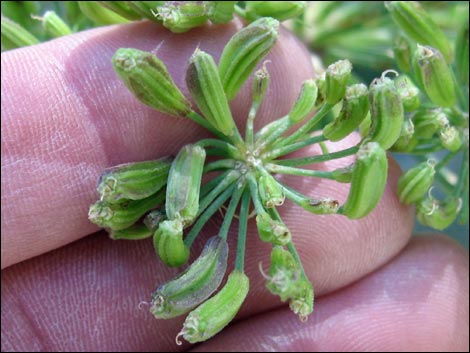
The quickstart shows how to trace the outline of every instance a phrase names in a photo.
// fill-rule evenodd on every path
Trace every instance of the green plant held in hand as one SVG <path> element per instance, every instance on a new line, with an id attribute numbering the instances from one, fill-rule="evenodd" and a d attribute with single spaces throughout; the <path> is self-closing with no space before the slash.
<path id="1" fill-rule="evenodd" d="M 418 220 L 439 230 L 447 227 L 464 211 L 466 202 L 461 196 L 468 188 L 468 162 L 463 168 L 455 191 L 442 202 L 426 196 L 435 180 L 441 180 L 445 164 L 468 145 L 468 135 L 461 133 L 469 124 L 463 106 L 458 109 L 453 106 L 461 101 L 459 88 L 453 86 L 452 69 L 438 50 L 417 45 L 415 54 L 401 57 L 415 71 L 403 77 L 393 70 L 386 70 L 369 85 L 352 82 L 352 64 L 346 59 L 331 64 L 322 76 L 306 80 L 295 103 L 287 115 L 274 119 L 258 131 L 254 131 L 254 121 L 269 89 L 270 74 L 262 61 L 276 43 L 279 33 L 279 20 L 261 16 L 260 9 L 253 4 L 245 8 L 255 21 L 237 32 L 226 45 L 217 64 L 211 54 L 196 48 L 188 63 L 185 81 L 192 101 L 176 85 L 163 62 L 153 54 L 130 48 L 120 48 L 113 57 L 114 69 L 121 80 L 140 102 L 177 119 L 189 119 L 207 129 L 215 136 L 183 146 L 175 158 L 166 157 L 152 161 L 125 164 L 105 171 L 98 186 L 100 201 L 91 206 L 89 216 L 91 221 L 109 230 L 113 239 L 141 239 L 153 236 L 155 251 L 166 266 L 179 267 L 187 262 L 194 242 L 204 226 L 219 209 L 225 210 L 218 234 L 210 238 L 200 256 L 177 277 L 157 287 L 151 299 L 150 311 L 158 319 L 168 319 L 189 313 L 178 336 L 192 343 L 203 341 L 217 334 L 234 318 L 249 293 L 249 280 L 244 271 L 247 224 L 254 216 L 260 240 L 272 245 L 271 264 L 268 275 L 263 273 L 268 291 L 288 302 L 292 311 L 304 322 L 313 311 L 314 290 L 294 245 L 295 237 L 277 210 L 288 199 L 308 212 L 319 215 L 338 214 L 353 220 L 368 216 L 379 203 L 386 186 L 388 171 L 387 149 L 417 154 L 427 148 L 449 151 L 447 157 L 437 162 L 423 162 L 403 175 L 399 182 L 397 191 L 400 201 L 406 204 L 417 204 Z M 341 183 L 350 183 L 350 192 L 344 204 L 328 195 L 305 195 L 280 181 L 279 174 L 328 179 Z M 229 105 L 251 74 L 253 76 L 252 101 L 243 135 L 236 125 Z M 239 221 L 235 266 L 230 268 L 227 283 L 211 298 L 221 284 L 228 267 L 228 232 L 235 218 Z M 159 18 L 165 26 L 176 32 L 207 20 L 205 11 L 192 18 L 172 23 L 160 7 Z M 343 150 L 330 152 L 324 142 L 341 140 L 359 128 L 364 132 L 362 141 Z M 305 167 L 347 156 L 356 156 L 355 162 L 346 167 L 328 171 Z M 233 1 L 227 7 L 212 5 L 209 20 L 222 22 L 230 20 L 234 5 Z M 320 146 L 323 153 L 292 159 L 289 154 L 315 144 Z M 136 10 L 136 2 L 130 2 L 129 6 L 115 9 L 124 15 Z M 394 18 L 404 24 L 409 7 L 404 6 Z M 292 13 L 298 13 L 305 3 L 292 1 Z M 452 86 L 445 97 L 440 92 L 439 82 Z M 440 37 L 438 45 L 447 51 L 447 44 Z M 431 101 L 424 104 L 421 93 L 426 94 Z M 421 23 L 430 29 L 430 18 Z M 171 9 L 172 16 L 183 8 Z M 396 77 L 386 77 L 391 71 Z"/>

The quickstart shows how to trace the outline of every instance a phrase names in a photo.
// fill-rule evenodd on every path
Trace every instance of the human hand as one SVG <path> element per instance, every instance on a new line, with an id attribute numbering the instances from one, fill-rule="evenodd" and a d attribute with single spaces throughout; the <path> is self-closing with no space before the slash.
<path id="1" fill-rule="evenodd" d="M 2 54 L 2 327 L 2 350 L 82 350 L 168 351 L 180 349 L 173 341 L 184 319 L 155 320 L 150 313 L 136 308 L 139 301 L 147 299 L 154 288 L 178 273 L 159 262 L 149 241 L 130 242 L 109 240 L 105 233 L 97 230 L 86 218 L 89 205 L 96 199 L 95 188 L 97 178 L 106 167 L 125 162 L 151 159 L 174 153 L 183 145 L 200 139 L 207 133 L 190 121 L 166 116 L 141 105 L 127 90 L 112 70 L 111 57 L 119 47 L 132 47 L 150 51 L 159 46 L 158 54 L 167 65 L 178 86 L 184 88 L 184 73 L 188 58 L 197 46 L 218 57 L 223 47 L 239 24 L 200 28 L 183 35 L 174 35 L 152 24 L 144 22 L 89 31 L 37 46 Z M 315 216 L 287 203 L 283 208 L 285 222 L 291 230 L 307 273 L 315 287 L 316 300 L 314 313 L 305 325 L 277 298 L 268 292 L 258 268 L 259 260 L 267 266 L 269 259 L 269 246 L 259 241 L 254 226 L 250 226 L 246 268 L 251 281 L 251 290 L 236 322 L 211 340 L 198 346 L 182 346 L 187 349 L 228 351 L 385 350 L 468 350 L 468 255 L 450 240 L 437 236 L 411 239 L 413 212 L 399 203 L 395 196 L 396 181 L 401 171 L 392 161 L 387 189 L 378 208 L 363 220 L 352 221 L 340 216 Z M 279 42 L 270 55 L 271 87 L 256 123 L 258 127 L 288 111 L 300 90 L 302 81 L 313 76 L 309 55 L 291 35 L 282 30 Z M 285 181 L 306 194 L 337 197 L 341 202 L 347 198 L 347 188 L 344 184 L 291 177 Z M 237 122 L 242 126 L 250 105 L 249 89 L 243 89 L 232 105 Z M 219 223 L 214 221 L 195 244 L 191 255 L 198 256 L 205 238 L 216 233 Z M 332 150 L 358 141 L 355 136 L 330 146 Z M 324 169 L 348 164 L 346 159 L 324 163 Z M 228 239 L 233 250 L 236 229 L 232 229 Z"/>

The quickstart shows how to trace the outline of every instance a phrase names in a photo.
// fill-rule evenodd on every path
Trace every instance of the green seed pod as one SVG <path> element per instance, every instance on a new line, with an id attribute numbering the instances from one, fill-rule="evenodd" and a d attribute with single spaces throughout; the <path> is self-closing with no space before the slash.
<path id="1" fill-rule="evenodd" d="M 363 138 L 364 138 L 370 133 L 371 125 L 372 121 L 371 120 L 370 110 L 369 112 L 359 126 L 359 132 L 362 137 Z"/>
<path id="2" fill-rule="evenodd" d="M 260 197 L 263 203 L 264 207 L 268 208 L 272 208 L 276 206 L 280 206 L 284 203 L 285 197 L 283 189 L 275 179 L 275 178 L 270 175 L 263 175 L 258 179 Z"/>
<path id="3" fill-rule="evenodd" d="M 347 85 L 351 75 L 352 67 L 351 63 L 347 60 L 340 60 L 327 67 L 325 79 L 326 88 L 326 103 L 333 105 L 337 103 L 342 100 L 345 94 Z"/>
<path id="4" fill-rule="evenodd" d="M 159 225 L 162 221 L 166 220 L 166 215 L 165 210 L 164 208 L 160 208 L 150 212 L 144 217 L 143 222 L 148 229 L 152 232 L 153 235 L 156 230 L 157 230 Z"/>
<path id="5" fill-rule="evenodd" d="M 210 21 L 215 24 L 222 24 L 230 22 L 233 18 L 233 14 L 235 10 L 235 5 L 237 1 L 203 1 L 206 10 L 206 14 Z"/>
<path id="6" fill-rule="evenodd" d="M 156 18 L 162 21 L 163 26 L 167 28 L 174 33 L 183 33 L 193 28 L 201 26 L 206 23 L 208 19 L 206 15 L 204 6 L 202 4 L 195 2 L 186 2 L 178 5 L 174 5 L 168 2 L 165 5 L 157 7 Z"/>
<path id="7" fill-rule="evenodd" d="M 455 45 L 455 59 L 456 77 L 462 85 L 469 85 L 469 23 L 467 19 L 463 25 L 459 32 Z"/>
<path id="8" fill-rule="evenodd" d="M 434 171 L 435 161 L 429 160 L 420 164 L 410 169 L 404 174 L 400 178 L 397 185 L 397 192 L 401 203 L 410 204 L 419 201 L 424 196 L 431 186 L 434 180 L 435 170 Z"/>
<path id="9" fill-rule="evenodd" d="M 88 18 L 98 25 L 108 25 L 124 23 L 128 23 L 130 21 L 111 10 L 103 6 L 97 1 L 78 1 L 78 4 L 82 13 Z"/>
<path id="10" fill-rule="evenodd" d="M 253 80 L 253 102 L 260 104 L 264 97 L 268 88 L 270 80 L 270 76 L 268 71 L 266 67 L 266 61 L 263 65 L 263 67 L 255 72 Z"/>
<path id="11" fill-rule="evenodd" d="M 37 44 L 40 42 L 36 37 L 23 27 L 19 24 L 1 15 L 1 43 L 3 50 L 8 50 L 21 47 Z"/>
<path id="12" fill-rule="evenodd" d="M 450 44 L 447 38 L 436 23 L 431 18 L 418 2 L 414 1 L 387 1 L 386 6 L 396 24 L 411 38 L 417 42 L 424 45 L 429 45 L 436 48 L 441 52 L 442 52 L 447 61 L 450 63 L 452 55 Z"/>
<path id="13" fill-rule="evenodd" d="M 451 197 L 443 201 L 436 200 L 430 196 L 420 202 L 417 206 L 417 218 L 422 224 L 438 230 L 443 230 L 452 224 L 458 216 L 462 206 L 462 199 Z"/>
<path id="14" fill-rule="evenodd" d="M 261 18 L 236 33 L 225 46 L 219 61 L 219 73 L 222 84 L 228 100 L 232 100 L 238 93 L 241 87 L 246 81 L 256 66 L 266 55 L 274 45 L 278 37 L 279 23 L 277 20 L 270 18 Z"/>
<path id="15" fill-rule="evenodd" d="M 411 47 L 409 42 L 406 38 L 402 36 L 398 36 L 395 41 L 393 49 L 395 61 L 400 71 L 406 73 L 410 73 L 412 69 L 411 64 L 411 60 L 412 56 Z"/>
<path id="16" fill-rule="evenodd" d="M 415 135 L 415 130 L 413 122 L 411 119 L 405 119 L 402 128 L 402 130 L 398 139 L 394 144 L 391 149 L 392 151 L 397 152 L 409 152 L 413 150 L 417 145 L 418 141 Z"/>
<path id="17" fill-rule="evenodd" d="M 38 18 L 42 21 L 43 27 L 46 33 L 51 37 L 55 38 L 71 34 L 73 32 L 68 25 L 53 11 L 46 11 L 43 16 Z"/>
<path id="18" fill-rule="evenodd" d="M 259 235 L 261 240 L 265 242 L 269 242 L 275 245 L 285 245 L 291 241 L 291 234 L 289 230 L 285 224 L 280 221 L 274 220 L 266 213 L 261 213 L 256 216 L 256 223 Z"/>
<path id="19" fill-rule="evenodd" d="M 332 171 L 333 177 L 335 181 L 343 183 L 350 183 L 352 180 L 352 173 L 354 168 L 354 164 L 352 164 L 348 166 L 343 168 L 339 168 L 335 170 Z"/>
<path id="20" fill-rule="evenodd" d="M 442 129 L 450 123 L 445 113 L 440 109 L 427 109 L 418 111 L 413 117 L 413 121 L 415 128 L 415 133 L 417 137 L 420 137 L 425 139 L 429 139 L 433 137 L 433 135 Z"/>
<path id="21" fill-rule="evenodd" d="M 331 141 L 339 141 L 354 131 L 365 118 L 369 111 L 368 91 L 366 86 L 362 84 L 357 84 L 347 87 L 341 110 L 338 116 L 334 121 L 325 126 L 323 130 L 323 135 Z"/>
<path id="22" fill-rule="evenodd" d="M 154 233 L 154 246 L 159 256 L 163 263 L 170 267 L 179 267 L 186 263 L 190 255 L 189 248 L 183 243 L 183 225 L 181 220 L 165 220 L 159 224 L 158 230 Z"/>
<path id="23" fill-rule="evenodd" d="M 314 80 L 311 79 L 304 82 L 302 86 L 301 91 L 293 107 L 288 115 L 291 122 L 294 123 L 298 123 L 306 118 L 314 111 L 316 100 L 317 100 L 318 90 Z"/>
<path id="24" fill-rule="evenodd" d="M 157 160 L 133 163 L 125 163 L 105 170 L 100 179 L 97 189 L 100 194 L 102 200 L 113 203 L 128 199 L 133 200 L 137 200 L 145 198 L 155 193 L 165 186 L 170 168 L 171 162 L 171 158 L 165 157 Z"/>
<path id="25" fill-rule="evenodd" d="M 376 142 L 369 142 L 361 146 L 357 154 L 357 158 L 354 167 L 349 195 L 343 209 L 343 214 L 352 219 L 362 218 L 371 212 L 376 206 L 380 200 L 385 189 L 387 179 L 388 163 L 385 150 Z"/>
<path id="26" fill-rule="evenodd" d="M 302 322 L 306 322 L 309 316 L 313 311 L 314 293 L 312 284 L 305 277 L 298 284 L 298 290 L 296 295 L 291 300 L 289 304 L 290 308 L 295 314 L 299 315 L 299 317 Z"/>
<path id="27" fill-rule="evenodd" d="M 324 71 L 321 75 L 315 79 L 315 83 L 317 87 L 317 93 L 316 106 L 319 106 L 323 104 L 326 100 L 326 76 Z"/>
<path id="28" fill-rule="evenodd" d="M 264 275 L 267 280 L 266 286 L 272 294 L 280 296 L 282 301 L 295 297 L 299 289 L 299 284 L 302 272 L 300 267 L 290 252 L 279 246 L 275 246 L 272 250 L 271 255 L 271 261 L 269 273 L 269 276 Z"/>
<path id="29" fill-rule="evenodd" d="M 226 241 L 217 236 L 213 236 L 207 242 L 201 254 L 185 271 L 175 278 L 157 288 L 152 296 L 150 311 L 157 319 L 166 319 L 175 317 L 184 314 L 188 312 L 206 300 L 219 286 L 225 274 L 227 264 L 228 248 Z"/>
<path id="30" fill-rule="evenodd" d="M 143 103 L 157 110 L 167 114 L 180 117 L 185 116 L 191 111 L 191 104 L 184 96 L 175 84 L 170 75 L 164 63 L 151 53 L 129 48 L 122 48 L 117 50 L 113 57 L 113 66 L 117 74 L 134 96 Z"/>
<path id="31" fill-rule="evenodd" d="M 456 97 L 451 69 L 444 59 L 441 53 L 437 50 L 431 47 L 422 46 L 418 44 L 413 60 L 413 65 L 415 74 L 419 82 L 432 102 L 443 107 L 451 107 L 455 105 L 456 101 Z"/>
<path id="32" fill-rule="evenodd" d="M 202 176 L 205 158 L 205 150 L 199 146 L 195 145 L 186 145 L 181 150 L 173 162 L 169 173 L 168 182 L 166 193 L 166 212 L 168 219 L 181 219 L 185 225 L 191 223 L 197 215 L 199 207 L 199 196 Z"/>
<path id="33" fill-rule="evenodd" d="M 299 16 L 301 14 L 305 11 L 307 3 L 306 1 L 247 1 L 245 9 L 246 17 L 249 21 L 253 21 L 261 17 L 270 17 L 282 21 Z"/>
<path id="34" fill-rule="evenodd" d="M 165 197 L 165 191 L 160 191 L 146 198 L 139 200 L 131 200 L 119 203 L 109 203 L 105 201 L 98 201 L 90 207 L 88 215 L 90 221 L 104 228 L 109 228 L 113 230 L 121 230 L 129 227 L 139 220 L 147 212 L 163 201 Z"/>
<path id="35" fill-rule="evenodd" d="M 198 107 L 208 121 L 218 130 L 227 136 L 231 136 L 235 133 L 236 128 L 226 96 L 218 73 L 217 68 L 212 56 L 198 49 L 196 49 L 190 61 L 186 76 L 186 80 L 187 86 Z"/>
<path id="36" fill-rule="evenodd" d="M 414 111 L 418 109 L 420 105 L 419 94 L 420 92 L 418 88 L 412 84 L 408 77 L 404 76 L 399 76 L 395 81 L 395 85 L 401 98 L 405 112 L 409 112 Z"/>
<path id="37" fill-rule="evenodd" d="M 401 97 L 392 80 L 385 77 L 385 71 L 381 78 L 373 81 L 370 87 L 370 102 L 371 126 L 368 138 L 371 141 L 379 143 L 384 150 L 389 149 L 396 141 L 399 137 L 401 132 L 404 119 L 404 111 Z"/>
<path id="38" fill-rule="evenodd" d="M 148 228 L 145 224 L 141 223 L 137 223 L 128 228 L 120 230 L 110 230 L 110 238 L 114 240 L 122 239 L 129 240 L 139 240 L 148 238 L 152 236 L 153 231 Z"/>
<path id="39" fill-rule="evenodd" d="M 214 336 L 230 323 L 239 310 L 245 299 L 249 290 L 249 279 L 242 271 L 234 270 L 229 276 L 225 285 L 216 295 L 202 304 L 188 315 L 183 325 L 183 329 L 178 335 L 176 339 L 177 345 L 182 343 L 177 339 L 181 336 L 187 341 L 191 343 L 202 342 Z"/>
<path id="40" fill-rule="evenodd" d="M 137 12 L 129 5 L 127 1 L 98 1 L 99 4 L 118 14 L 118 15 L 129 20 L 138 20 L 142 18 L 142 16 Z"/>
<path id="41" fill-rule="evenodd" d="M 457 128 L 453 126 L 446 126 L 445 128 L 441 130 L 439 137 L 443 147 L 452 152 L 456 152 L 461 148 L 462 144 L 463 143 L 459 132 Z"/>
<path id="42" fill-rule="evenodd" d="M 157 15 L 157 11 L 158 7 L 165 5 L 166 1 L 126 1 L 130 8 L 143 17 L 158 23 L 162 23 L 161 22 Z"/>

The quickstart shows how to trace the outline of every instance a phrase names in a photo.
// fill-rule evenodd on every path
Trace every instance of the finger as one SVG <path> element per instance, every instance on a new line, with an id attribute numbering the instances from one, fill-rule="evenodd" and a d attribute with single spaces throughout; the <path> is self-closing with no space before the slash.
<path id="1" fill-rule="evenodd" d="M 233 33 L 240 28 L 241 23 L 235 21 L 227 25 L 202 27 L 180 36 L 148 22 L 90 30 L 43 44 L 2 54 L 2 103 L 1 107 L 2 131 L 2 255 L 1 268 L 61 246 L 97 230 L 87 219 L 88 206 L 96 199 L 96 181 L 104 168 L 121 163 L 151 159 L 174 153 L 184 144 L 198 140 L 207 133 L 189 120 L 175 118 L 156 112 L 137 101 L 118 79 L 112 70 L 111 57 L 119 47 L 133 47 L 148 51 L 155 50 L 165 63 L 178 86 L 187 94 L 184 82 L 184 75 L 189 57 L 197 47 L 219 57 L 223 47 Z M 311 77 L 312 73 L 309 54 L 290 33 L 282 30 L 278 43 L 269 56 L 272 82 L 267 99 L 270 103 L 263 106 L 258 124 L 285 114 L 294 101 L 303 80 Z M 243 125 L 250 103 L 251 85 L 247 84 L 232 105 L 239 126 Z"/>
<path id="2" fill-rule="evenodd" d="M 227 329 L 211 340 L 197 347 L 194 351 L 277 351 L 281 352 L 326 351 L 354 351 L 358 352 L 377 351 L 468 351 L 469 345 L 469 271 L 468 254 L 458 245 L 444 237 L 424 237 L 414 239 L 399 256 L 382 268 L 358 282 L 344 289 L 317 300 L 315 304 L 315 310 L 307 324 L 303 324 L 286 308 L 263 314 L 240 322 Z"/>

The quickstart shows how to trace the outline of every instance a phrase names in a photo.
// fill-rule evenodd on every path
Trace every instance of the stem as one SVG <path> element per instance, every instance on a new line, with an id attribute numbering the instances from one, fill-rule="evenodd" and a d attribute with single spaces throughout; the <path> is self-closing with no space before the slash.
<path id="1" fill-rule="evenodd" d="M 252 199 L 256 210 L 257 214 L 260 214 L 266 212 L 259 195 L 258 185 L 254 176 L 251 172 L 247 176 L 247 178 L 251 194 Z"/>
<path id="2" fill-rule="evenodd" d="M 306 279 L 307 277 L 305 270 L 301 261 L 298 253 L 292 241 L 287 244 L 287 248 L 290 253 L 291 253 L 298 264 L 301 270 L 302 274 Z"/>
<path id="3" fill-rule="evenodd" d="M 240 173 L 236 171 L 232 170 L 224 174 L 225 177 L 201 200 L 199 205 L 198 216 L 214 201 L 217 196 L 231 185 L 240 177 Z"/>
<path id="4" fill-rule="evenodd" d="M 184 244 L 189 247 L 191 246 L 194 241 L 201 230 L 207 222 L 213 215 L 228 199 L 232 194 L 235 188 L 235 184 L 225 190 L 202 214 L 193 226 L 188 234 L 184 240 Z"/>
<path id="5" fill-rule="evenodd" d="M 246 188 L 242 198 L 240 209 L 239 220 L 239 227 L 237 247 L 237 252 L 235 265 L 235 269 L 244 272 L 244 263 L 246 243 L 247 229 L 249 212 L 250 200 L 250 191 Z"/>
<path id="6" fill-rule="evenodd" d="M 225 141 L 220 140 L 216 139 L 204 139 L 199 141 L 195 144 L 197 145 L 204 148 L 210 147 L 214 147 L 221 150 L 225 151 L 230 155 L 227 157 L 237 158 L 239 157 L 239 153 L 237 149 L 231 144 Z"/>
<path id="7" fill-rule="evenodd" d="M 312 128 L 329 112 L 333 105 L 328 104 L 324 104 L 316 114 L 306 123 L 295 132 L 285 139 L 282 140 L 279 146 L 285 146 L 289 144 L 294 143 L 306 134 L 309 133 Z"/>
<path id="8" fill-rule="evenodd" d="M 235 213 L 237 207 L 241 197 L 245 188 L 244 182 L 242 185 L 237 185 L 233 194 L 227 210 L 218 236 L 223 239 L 227 241 L 228 232 Z"/>
<path id="9" fill-rule="evenodd" d="M 464 153 L 460 170 L 457 187 L 456 186 L 454 195 L 458 197 L 464 197 L 463 193 L 466 187 L 465 185 L 468 184 L 469 172 L 469 152 L 468 147 L 467 147 Z"/>
<path id="10" fill-rule="evenodd" d="M 289 145 L 274 149 L 264 155 L 263 158 L 265 160 L 272 160 L 285 155 L 296 151 L 307 146 L 327 140 L 323 135 L 318 135 L 320 136 L 310 137 L 298 142 Z"/>
<path id="11" fill-rule="evenodd" d="M 236 164 L 236 161 L 232 159 L 221 159 L 223 160 L 218 160 L 207 164 L 204 168 L 204 169 L 203 173 L 207 173 L 213 171 L 223 169 L 231 169 L 235 168 Z"/>
<path id="12" fill-rule="evenodd" d="M 248 147 L 248 148 L 252 149 L 254 145 L 254 120 L 256 116 L 258 109 L 261 103 L 257 101 L 253 101 L 247 120 L 246 125 L 246 129 L 245 140 Z"/>
<path id="13" fill-rule="evenodd" d="M 205 196 L 223 180 L 230 172 L 229 170 L 228 170 L 212 179 L 204 184 L 201 188 L 200 193 L 200 199 Z"/>
<path id="14" fill-rule="evenodd" d="M 277 173 L 293 175 L 300 176 L 305 176 L 321 178 L 335 180 L 332 172 L 324 171 L 313 170 L 309 170 L 298 168 L 280 165 L 274 164 L 265 165 L 266 170 L 272 173 Z"/>
<path id="15" fill-rule="evenodd" d="M 336 159 L 342 158 L 354 154 L 358 151 L 359 147 L 358 146 L 354 146 L 347 149 L 340 151 L 327 154 L 301 158 L 292 159 L 278 160 L 275 162 L 279 165 L 290 166 L 300 166 L 310 164 L 323 162 Z"/>
<path id="16" fill-rule="evenodd" d="M 457 152 L 449 153 L 437 163 L 434 167 L 434 168 L 436 172 L 438 171 L 445 166 L 448 162 L 454 158 L 457 153 Z"/>
<path id="17" fill-rule="evenodd" d="M 191 111 L 186 117 L 192 120 L 206 129 L 211 132 L 218 137 L 223 140 L 227 140 L 227 137 L 210 124 L 209 122 L 200 115 L 194 111 Z"/>

